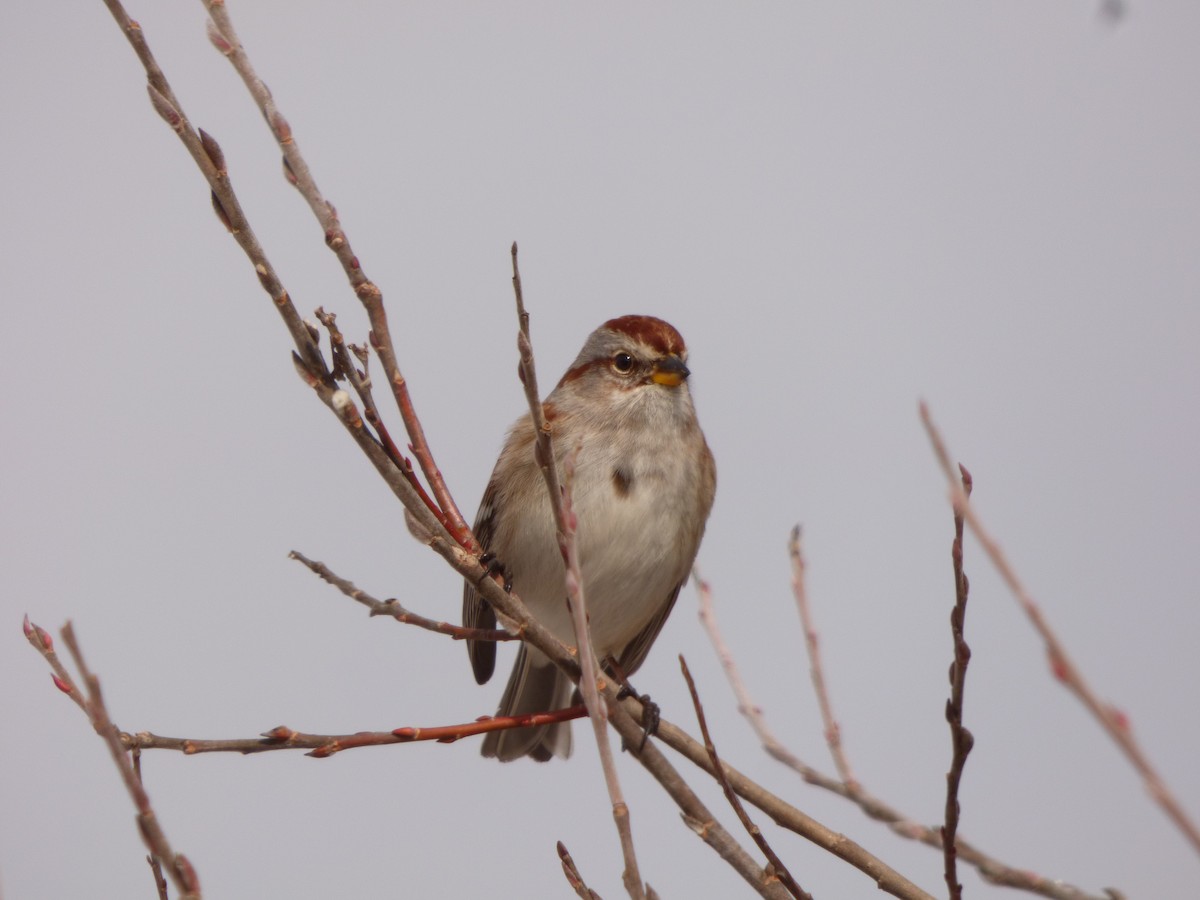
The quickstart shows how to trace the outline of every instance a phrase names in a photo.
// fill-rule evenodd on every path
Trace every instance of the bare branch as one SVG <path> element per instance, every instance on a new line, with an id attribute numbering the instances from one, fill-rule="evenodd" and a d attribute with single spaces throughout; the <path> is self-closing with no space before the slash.
<path id="1" fill-rule="evenodd" d="M 1067 653 L 1066 649 L 1046 620 L 1041 610 L 1021 581 L 997 542 L 985 528 L 963 488 L 958 482 L 945 445 L 926 404 L 921 402 L 920 415 L 940 465 L 950 484 L 951 501 L 957 514 L 962 516 L 1043 641 L 1053 675 L 1068 688 L 1092 714 L 1141 776 L 1147 790 L 1196 850 L 1200 853 L 1200 830 L 1191 820 L 1174 794 L 1163 781 L 1134 737 L 1128 717 L 1115 707 L 1100 700 Z"/>
<path id="2" fill-rule="evenodd" d="M 480 548 L 453 499 L 435 462 L 399 367 L 381 291 L 366 275 L 332 204 L 323 197 L 300 150 L 290 125 L 279 110 L 269 89 L 256 73 L 238 37 L 224 0 L 201 0 L 211 17 L 210 40 L 229 61 L 243 81 L 283 152 L 287 177 L 305 199 L 324 233 L 327 246 L 334 252 L 368 316 L 371 327 L 370 342 L 378 355 L 410 439 L 412 449 L 444 515 L 445 526 L 454 540 L 478 556 Z"/>
<path id="3" fill-rule="evenodd" d="M 184 900 L 200 900 L 201 896 L 197 875 L 186 857 L 173 851 L 151 805 L 150 800 L 123 744 L 119 733 L 109 716 L 103 700 L 99 680 L 87 666 L 73 631 L 72 623 L 68 622 L 60 632 L 86 688 L 85 710 L 95 730 L 105 741 L 138 813 L 137 820 L 143 840 L 153 856 L 166 863 L 168 872 Z"/>
<path id="4" fill-rule="evenodd" d="M 460 626 L 427 618 L 407 610 L 395 599 L 380 601 L 334 573 L 323 563 L 311 560 L 297 551 L 291 551 L 288 557 L 300 562 L 315 574 L 338 589 L 344 594 L 367 607 L 371 616 L 388 616 L 404 624 L 410 624 L 431 631 L 447 635 L 456 640 L 508 641 L 518 639 L 508 632 L 500 629 L 483 629 Z"/>
<path id="5" fill-rule="evenodd" d="M 758 826 L 753 823 L 729 782 L 709 732 L 705 715 L 695 684 L 682 653 L 679 657 L 681 669 L 687 684 L 707 752 L 709 756 L 714 774 L 732 808 L 745 829 L 767 858 L 769 865 L 763 874 L 765 878 L 780 881 L 791 895 L 799 900 L 812 900 L 811 895 L 801 889 L 768 842 Z"/>
<path id="6" fill-rule="evenodd" d="M 843 784 L 852 792 L 858 791 L 858 783 L 854 777 L 841 743 L 840 727 L 834 716 L 825 681 L 819 646 L 819 637 L 812 618 L 808 603 L 805 582 L 805 567 L 800 543 L 801 529 L 797 524 L 792 531 L 789 543 L 789 554 L 791 559 L 793 575 L 793 593 L 801 620 L 809 656 L 811 677 L 824 724 L 825 737 Z"/>
<path id="7" fill-rule="evenodd" d="M 572 888 L 582 900 L 601 900 L 601 896 L 589 888 L 583 880 L 571 855 L 564 844 L 560 840 L 556 846 L 565 877 Z"/>
<path id="8" fill-rule="evenodd" d="M 573 510 L 570 490 L 578 448 L 571 449 L 564 462 L 564 481 L 560 485 L 549 423 L 546 419 L 537 386 L 536 367 L 529 335 L 529 316 L 525 308 L 518 264 L 518 248 L 514 241 L 511 251 L 513 273 L 512 277 L 519 329 L 520 372 L 536 433 L 535 454 L 549 493 L 559 547 L 564 562 L 566 591 L 575 634 L 581 673 L 579 687 L 589 714 L 625 862 L 623 882 L 632 900 L 645 900 L 645 890 L 640 874 L 632 834 L 629 810 L 623 796 L 607 730 L 607 706 L 601 699 L 597 688 L 599 669 L 591 642 L 583 580 L 575 538 L 576 517 Z"/>
<path id="9" fill-rule="evenodd" d="M 140 25 L 130 18 L 119 0 L 104 0 L 105 4 L 123 32 L 146 71 L 151 101 L 157 113 L 169 124 L 180 139 L 210 186 L 216 207 L 222 220 L 253 266 L 263 288 L 267 291 L 281 316 L 306 367 L 319 377 L 327 377 L 325 365 L 312 335 L 304 324 L 248 222 L 233 190 L 216 140 L 206 133 L 203 138 L 191 125 L 179 101 L 150 50 Z"/>
<path id="10" fill-rule="evenodd" d="M 962 720 L 966 673 L 971 653 L 964 636 L 965 620 L 969 590 L 969 582 L 963 568 L 963 517 L 956 513 L 954 517 L 955 536 L 952 546 L 952 555 L 956 600 L 951 616 L 954 658 L 950 671 L 951 696 L 947 703 L 945 715 L 950 727 L 952 744 L 952 761 L 947 776 L 947 787 L 942 838 L 945 878 L 948 888 L 950 900 L 962 900 L 962 887 L 957 878 L 956 838 L 960 812 L 958 797 L 960 783 L 966 760 L 974 742 L 973 734 L 963 726 Z M 972 485 L 971 474 L 960 464 L 962 483 L 965 494 L 969 496 Z"/>
<path id="11" fill-rule="evenodd" d="M 121 733 L 120 739 L 124 747 L 131 749 L 156 749 L 173 750 L 189 755 L 226 752 L 246 755 L 271 751 L 310 750 L 306 755 L 316 758 L 327 758 L 343 751 L 371 746 L 428 742 L 450 743 L 492 731 L 552 724 L 583 717 L 587 712 L 581 704 L 557 711 L 504 717 L 482 717 L 471 722 L 444 726 L 421 727 L 405 726 L 385 731 L 366 731 L 340 735 L 297 732 L 284 725 L 277 726 L 255 738 L 213 739 L 180 738 L 157 735 L 149 732 Z"/>
<path id="12" fill-rule="evenodd" d="M 860 783 L 852 790 L 840 781 L 823 773 L 800 759 L 778 739 L 767 725 L 763 710 L 753 699 L 722 636 L 715 614 L 711 587 L 697 572 L 694 578 L 699 598 L 700 616 L 738 700 L 739 710 L 750 724 L 769 755 L 795 771 L 807 782 L 852 801 L 869 817 L 886 824 L 899 836 L 942 849 L 941 830 L 922 825 L 868 792 Z M 974 847 L 959 836 L 956 840 L 957 857 L 973 866 L 984 880 L 995 885 L 1015 888 L 1058 900 L 1110 900 L 1109 895 L 1095 895 L 1073 886 L 1026 869 L 1010 866 Z M 734 782 L 735 790 L 755 805 L 759 805 Z"/>

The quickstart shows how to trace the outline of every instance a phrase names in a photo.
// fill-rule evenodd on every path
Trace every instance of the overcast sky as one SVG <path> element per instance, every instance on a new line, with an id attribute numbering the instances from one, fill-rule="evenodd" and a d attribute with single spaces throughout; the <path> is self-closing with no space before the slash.
<path id="1" fill-rule="evenodd" d="M 669 319 L 688 340 L 696 404 L 719 468 L 718 496 L 699 560 L 741 670 L 775 730 L 806 761 L 831 772 L 790 590 L 786 538 L 801 521 L 830 688 L 855 772 L 870 789 L 920 822 L 939 823 L 951 743 L 942 717 L 951 652 L 950 508 L 916 411 L 923 397 L 975 479 L 978 507 L 1100 696 L 1118 705 L 1189 813 L 1200 819 L 1200 243 L 1200 4 L 1130 2 L 1115 19 L 1096 2 L 741 4 L 319 3 L 231 0 L 235 22 L 392 315 L 401 362 L 441 467 L 470 517 L 510 422 L 521 412 L 507 248 L 517 239 L 543 384 L 552 384 L 599 322 L 635 311 Z M 147 101 L 142 70 L 101 3 L 17 4 L 6 14 L 0 68 L 5 190 L 0 281 L 5 333 L 0 543 L 0 891 L 5 899 L 155 896 L 129 802 L 105 749 L 19 633 L 23 613 L 52 630 L 71 618 L 121 728 L 193 737 L 252 736 L 277 724 L 325 733 L 459 722 L 493 711 L 504 681 L 476 687 L 462 645 L 365 614 L 285 557 L 297 548 L 374 592 L 436 618 L 457 618 L 461 591 L 451 570 L 406 535 L 400 508 L 330 415 L 293 374 L 288 336 L 245 259 L 210 211 L 207 186 Z M 209 898 L 372 896 L 570 897 L 553 848 L 562 839 L 602 896 L 621 897 L 621 858 L 591 740 L 577 725 L 575 758 L 541 766 L 479 759 L 477 741 L 361 750 L 333 758 L 146 755 L 145 780 L 170 840 L 193 860 Z M 962 782 L 962 834 L 1002 861 L 1098 892 L 1111 885 L 1136 898 L 1195 897 L 1199 861 L 1107 737 L 1050 674 L 1039 640 L 972 541 L 966 721 L 977 739 Z M 301 311 L 335 309 L 348 336 L 362 340 L 365 318 L 300 198 L 281 178 L 277 150 L 234 72 L 205 40 L 203 6 L 142 0 L 131 6 L 192 121 L 217 136 L 253 224 Z M 770 761 L 740 717 L 686 590 L 638 679 L 672 721 L 695 730 L 675 657 L 687 655 L 724 758 L 943 897 L 941 860 Z M 628 757 L 620 761 L 644 875 L 664 898 L 745 896 L 746 886 L 680 823 L 676 809 Z M 794 836 L 767 829 L 801 884 L 819 898 L 878 896 L 871 881 Z M 725 824 L 736 825 L 716 790 L 680 762 Z M 1011 897 L 963 870 L 968 897 Z"/>

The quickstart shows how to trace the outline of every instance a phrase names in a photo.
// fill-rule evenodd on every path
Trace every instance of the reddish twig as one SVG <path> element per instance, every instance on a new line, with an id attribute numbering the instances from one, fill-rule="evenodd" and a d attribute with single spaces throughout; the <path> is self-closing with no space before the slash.
<path id="1" fill-rule="evenodd" d="M 478 556 L 480 548 L 457 506 L 435 462 L 398 363 L 381 290 L 366 275 L 332 204 L 323 197 L 300 150 L 290 125 L 279 110 L 270 91 L 257 74 L 238 37 L 224 0 L 202 0 L 210 16 L 209 39 L 230 62 L 259 108 L 283 154 L 287 179 L 305 199 L 324 233 L 327 246 L 334 252 L 366 312 L 371 326 L 370 341 L 379 358 L 411 442 L 410 446 L 440 507 L 447 531 L 460 546 Z"/>
<path id="2" fill-rule="evenodd" d="M 425 727 L 404 726 L 384 731 L 365 731 L 346 734 L 323 734 L 298 732 L 286 726 L 277 726 L 254 738 L 212 739 L 180 738 L 157 735 L 149 732 L 121 733 L 120 738 L 124 746 L 128 748 L 173 750 L 189 755 L 226 752 L 246 755 L 264 752 L 288 750 L 309 750 L 305 755 L 315 758 L 327 758 L 345 750 L 374 746 L 420 742 L 454 743 L 461 739 L 499 730 L 547 725 L 583 717 L 587 712 L 581 704 L 552 712 L 503 717 L 485 716 L 471 722 L 450 725 Z"/>
<path id="3" fill-rule="evenodd" d="M 573 624 L 581 672 L 579 687 L 589 714 L 625 863 L 623 882 L 631 898 L 645 900 L 645 888 L 641 878 L 632 833 L 629 808 L 624 799 L 607 731 L 608 709 L 598 690 L 600 671 L 591 642 L 587 613 L 585 589 L 575 540 L 576 522 L 570 489 L 578 447 L 571 449 L 564 462 L 564 479 L 560 482 L 551 434 L 553 430 L 546 418 L 539 394 L 535 363 L 529 333 L 529 315 L 525 308 L 518 262 L 518 249 L 515 241 L 511 246 L 512 278 L 518 321 L 519 370 L 536 434 L 535 455 L 547 487 L 554 516 L 559 549 L 564 563 L 566 591 Z"/>
<path id="4" fill-rule="evenodd" d="M 388 456 L 412 487 L 423 504 L 442 525 L 449 532 L 451 525 L 446 515 L 428 494 L 413 468 L 410 460 L 401 453 L 392 438 L 374 400 L 371 379 L 368 373 L 369 355 L 365 348 L 347 344 L 336 322 L 336 314 L 326 312 L 323 307 L 318 307 L 315 313 L 318 319 L 328 332 L 334 361 L 333 376 L 337 380 L 343 378 L 349 382 L 362 403 L 364 416 L 374 430 L 377 439 Z M 351 352 L 364 368 L 358 369 L 350 358 Z"/>
<path id="5" fill-rule="evenodd" d="M 825 681 L 819 646 L 819 635 L 814 625 L 808 603 L 805 582 L 805 566 L 800 544 L 801 532 L 800 526 L 796 525 L 792 530 L 788 547 L 791 560 L 793 593 L 801 621 L 810 662 L 810 674 L 823 720 L 825 737 L 836 768 L 844 785 L 852 793 L 858 790 L 859 785 L 852 772 L 841 742 L 840 727 L 834 715 Z"/>
<path id="6" fill-rule="evenodd" d="M 83 695 L 55 651 L 53 639 L 48 632 L 30 621 L 27 614 L 23 621 L 23 631 L 28 641 L 43 657 L 52 669 L 51 677 L 56 687 L 65 694 L 82 710 L 87 714 L 88 708 Z"/>
<path id="7" fill-rule="evenodd" d="M 1071 691 L 1096 719 L 1140 775 L 1147 790 L 1194 848 L 1200 853 L 1200 830 L 1191 820 L 1176 797 L 1159 775 L 1134 737 L 1128 716 L 1115 707 L 1100 700 L 1070 657 L 996 541 L 986 529 L 956 477 L 945 445 L 926 404 L 921 402 L 920 415 L 939 463 L 950 484 L 951 501 L 956 512 L 962 516 L 1043 641 L 1053 675 Z"/>
<path id="8" fill-rule="evenodd" d="M 732 808 L 745 829 L 768 860 L 768 866 L 763 872 L 768 879 L 782 883 L 792 897 L 802 900 L 812 900 L 811 895 L 802 890 L 762 833 L 760 828 L 753 823 L 740 800 L 730 784 L 709 732 L 706 719 L 697 689 L 682 653 L 679 657 L 681 669 L 689 690 L 706 750 L 709 756 L 714 774 Z"/>
<path id="9" fill-rule="evenodd" d="M 323 563 L 309 559 L 298 551 L 291 551 L 288 556 L 302 564 L 323 580 L 337 588 L 345 595 L 368 607 L 371 616 L 388 616 L 404 624 L 409 624 L 431 631 L 447 635 L 457 640 L 509 641 L 519 639 L 514 635 L 499 629 L 469 628 L 427 618 L 407 610 L 395 599 L 381 601 L 355 586 L 351 581 L 342 578 L 334 573 Z"/>
<path id="10" fill-rule="evenodd" d="M 972 654 L 964 636 L 965 620 L 969 590 L 969 582 L 963 567 L 963 518 L 957 512 L 954 517 L 955 536 L 952 545 L 952 556 L 956 598 L 951 617 L 954 658 L 950 671 L 951 695 L 947 703 L 945 714 L 951 731 L 952 749 L 952 761 L 947 776 L 947 787 L 942 838 L 945 880 L 948 888 L 950 900 L 962 900 L 962 886 L 957 877 L 956 835 L 960 817 L 959 788 L 966 760 L 975 740 L 971 732 L 963 726 L 963 704 L 967 668 Z M 973 483 L 969 471 L 959 464 L 964 493 L 969 497 Z"/>
<path id="11" fill-rule="evenodd" d="M 716 618 L 711 587 L 697 572 L 693 575 L 699 599 L 700 617 L 737 698 L 739 712 L 746 718 L 768 754 L 798 773 L 806 782 L 852 801 L 869 817 L 886 824 L 899 836 L 942 849 L 941 830 L 922 825 L 870 793 L 859 782 L 853 791 L 838 779 L 827 775 L 799 758 L 779 740 L 767 724 L 763 709 L 753 699 L 722 635 Z M 1109 895 L 1094 895 L 1055 879 L 1050 879 L 1030 870 L 1011 866 L 976 848 L 959 836 L 956 840 L 957 857 L 973 866 L 984 880 L 995 885 L 1016 888 L 1057 900 L 1110 900 Z M 759 804 L 740 789 L 735 781 L 739 795 Z"/>

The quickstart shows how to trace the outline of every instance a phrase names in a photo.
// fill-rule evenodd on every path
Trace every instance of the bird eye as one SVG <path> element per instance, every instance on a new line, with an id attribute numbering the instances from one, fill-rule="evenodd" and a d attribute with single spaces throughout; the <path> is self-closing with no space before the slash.
<path id="1" fill-rule="evenodd" d="M 627 373 L 633 369 L 634 361 L 630 354 L 621 352 L 615 355 L 612 360 L 613 366 L 619 373 Z"/>

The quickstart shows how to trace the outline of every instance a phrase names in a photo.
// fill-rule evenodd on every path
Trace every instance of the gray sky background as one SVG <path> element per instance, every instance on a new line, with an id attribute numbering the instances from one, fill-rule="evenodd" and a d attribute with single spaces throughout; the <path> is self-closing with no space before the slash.
<path id="1" fill-rule="evenodd" d="M 771 724 L 798 755 L 830 771 L 789 586 L 787 530 L 802 521 L 829 682 L 855 771 L 869 788 L 923 823 L 940 821 L 950 744 L 942 715 L 951 653 L 950 509 L 916 412 L 924 397 L 976 482 L 976 503 L 1100 695 L 1118 705 L 1191 815 L 1199 818 L 1200 452 L 1200 4 L 1133 2 L 1115 23 L 1094 3 L 631 5 L 242 2 L 230 4 L 243 37 L 390 309 L 404 369 L 449 485 L 471 515 L 509 423 L 521 412 L 507 248 L 518 239 L 542 380 L 551 385 L 595 326 L 618 313 L 654 313 L 678 325 L 691 347 L 696 403 L 719 465 L 719 493 L 699 562 L 713 586 L 726 636 Z M 504 681 L 477 688 L 461 645 L 364 614 L 284 556 L 299 548 L 373 592 L 435 617 L 456 618 L 460 591 L 452 572 L 406 536 L 400 509 L 334 421 L 293 375 L 287 335 L 241 254 L 210 212 L 207 187 L 147 101 L 141 69 L 101 3 L 18 4 L 7 14 L 0 64 L 6 214 L 0 222 L 4 324 L 0 600 L 0 891 L 6 899 L 154 896 L 130 806 L 104 748 L 19 633 L 22 613 L 54 631 L 71 617 L 121 728 L 200 737 L 251 736 L 278 724 L 328 732 L 461 722 L 492 711 Z M 569 896 L 553 848 L 563 839 L 598 892 L 619 897 L 621 859 L 591 741 L 577 726 L 575 759 L 543 766 L 482 761 L 475 741 L 357 751 L 334 758 L 147 755 L 146 783 L 171 840 L 195 862 L 208 897 Z M 1050 674 L 1039 641 L 972 541 L 967 722 L 978 740 L 962 785 L 962 834 L 1002 860 L 1098 891 L 1112 884 L 1135 898 L 1195 897 L 1198 861 L 1110 742 Z M 277 151 L 230 67 L 207 45 L 201 4 L 132 4 L 191 119 L 219 138 L 251 219 L 301 311 L 325 305 L 356 340 L 365 320 L 300 198 L 280 177 Z M 638 680 L 675 723 L 694 726 L 675 656 L 685 653 L 696 675 L 724 757 L 942 896 L 940 859 L 769 761 L 742 722 L 686 590 Z M 621 760 L 645 877 L 667 898 L 745 896 L 745 886 L 697 840 L 633 762 Z M 803 885 L 819 897 L 878 896 L 870 881 L 792 836 L 769 832 Z M 963 871 L 969 897 L 1012 896 Z M 734 824 L 717 791 L 691 771 L 715 811 Z"/>

